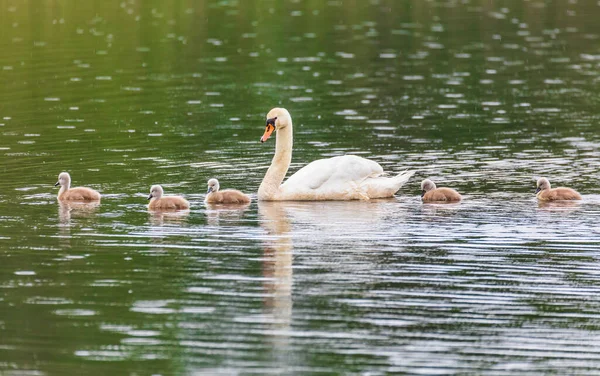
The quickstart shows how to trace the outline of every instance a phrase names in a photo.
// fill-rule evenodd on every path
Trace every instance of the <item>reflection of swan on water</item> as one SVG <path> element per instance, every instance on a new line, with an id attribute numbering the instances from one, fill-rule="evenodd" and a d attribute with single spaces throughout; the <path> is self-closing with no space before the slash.
<path id="1" fill-rule="evenodd" d="M 310 249 L 330 249 L 322 246 L 332 244 L 339 248 L 354 248 L 359 240 L 368 243 L 366 248 L 370 249 L 371 245 L 386 236 L 403 235 L 402 229 L 394 223 L 402 223 L 406 212 L 398 206 L 398 201 L 391 199 L 386 200 L 354 201 L 286 202 L 277 202 L 259 201 L 258 210 L 261 227 L 265 228 L 269 235 L 276 236 L 265 241 L 265 252 L 272 256 L 269 259 L 272 265 L 277 266 L 276 271 L 289 274 L 291 285 L 292 241 L 292 222 L 295 229 L 293 233 L 295 238 L 302 239 L 305 246 Z M 332 257 L 332 253 L 322 252 L 324 257 Z M 348 253 L 344 257 L 351 257 Z"/>
<path id="2" fill-rule="evenodd" d="M 293 245 L 290 231 L 291 227 L 282 203 L 276 202 L 260 202 L 258 208 L 260 225 L 267 231 L 269 237 L 263 241 L 264 252 L 263 257 L 263 275 L 266 280 L 263 284 L 265 291 L 264 308 L 272 317 L 272 330 L 278 332 L 273 338 L 273 347 L 280 354 L 286 353 L 289 337 L 283 334 L 290 331 L 292 312 L 292 284 L 293 272 L 292 268 L 293 254 Z"/>
<path id="3" fill-rule="evenodd" d="M 361 236 L 372 239 L 376 238 L 378 233 L 390 233 L 390 228 L 394 228 L 394 223 L 401 223 L 405 215 L 405 211 L 394 198 L 364 201 L 326 201 L 310 202 L 302 201 L 281 203 L 281 209 L 292 222 L 302 227 L 300 234 L 305 234 L 314 241 L 324 240 L 330 238 L 343 238 Z"/>
<path id="4" fill-rule="evenodd" d="M 267 114 L 266 130 L 260 141 L 266 142 L 272 133 L 276 130 L 276 149 L 272 162 L 258 190 L 258 199 L 274 201 L 293 200 L 315 201 L 334 200 L 367 200 L 377 198 L 393 197 L 396 192 L 407 182 L 414 172 L 408 171 L 392 177 L 385 176 L 382 167 L 374 161 L 353 155 L 348 155 L 316 160 L 302 168 L 290 177 L 282 184 L 291 162 L 293 143 L 292 119 L 288 111 L 283 108 L 274 108 Z"/>
<path id="5" fill-rule="evenodd" d="M 263 275 L 266 280 L 263 284 L 265 291 L 264 308 L 272 321 L 271 329 L 277 334 L 272 338 L 274 350 L 283 356 L 288 345 L 293 316 L 293 272 L 294 240 L 302 240 L 302 265 L 310 269 L 314 262 L 320 266 L 333 264 L 335 275 L 350 275 L 358 269 L 373 268 L 381 261 L 378 243 L 389 236 L 406 238 L 405 231 L 400 225 L 404 222 L 406 212 L 396 199 L 356 201 L 283 202 L 279 201 L 258 201 L 259 224 L 269 235 L 263 240 Z M 394 250 L 401 248 L 403 244 L 394 238 Z M 366 266 L 367 262 L 375 265 Z"/>

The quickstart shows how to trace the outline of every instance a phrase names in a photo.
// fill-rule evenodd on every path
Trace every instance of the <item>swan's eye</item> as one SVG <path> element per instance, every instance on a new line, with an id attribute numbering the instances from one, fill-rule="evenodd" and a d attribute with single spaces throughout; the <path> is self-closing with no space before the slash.
<path id="1" fill-rule="evenodd" d="M 277 119 L 277 117 L 275 117 L 273 118 L 267 119 L 266 126 L 267 124 L 267 127 L 270 125 L 274 127 L 275 127 L 275 122 Z"/>

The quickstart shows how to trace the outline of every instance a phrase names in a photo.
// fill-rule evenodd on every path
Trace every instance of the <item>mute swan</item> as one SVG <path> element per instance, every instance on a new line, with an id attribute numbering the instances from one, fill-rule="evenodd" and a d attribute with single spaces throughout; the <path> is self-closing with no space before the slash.
<path id="1" fill-rule="evenodd" d="M 536 197 L 541 201 L 571 200 L 581 200 L 582 198 L 580 194 L 574 190 L 570 188 L 560 187 L 552 189 L 549 181 L 545 178 L 539 178 L 537 181 Z"/>
<path id="2" fill-rule="evenodd" d="M 183 198 L 179 196 L 167 196 L 163 197 L 163 188 L 159 185 L 153 185 L 150 190 L 150 194 L 147 199 L 152 201 L 148 205 L 148 210 L 165 209 L 173 209 L 177 210 L 182 209 L 188 209 L 190 205 L 188 201 Z"/>
<path id="3" fill-rule="evenodd" d="M 366 200 L 376 198 L 392 197 L 415 172 L 407 171 L 393 177 L 386 177 L 381 166 L 377 163 L 367 159 L 352 155 L 341 156 L 313 161 L 288 178 L 286 182 L 282 183 L 291 162 L 293 142 L 293 133 L 292 120 L 288 111 L 283 108 L 274 108 L 267 114 L 266 129 L 261 139 L 261 143 L 267 141 L 273 131 L 276 131 L 276 143 L 275 154 L 258 190 L 258 199 L 275 201 L 290 200 L 307 200 L 311 201 L 328 200 L 353 200 L 357 199 Z"/>
<path id="4" fill-rule="evenodd" d="M 58 177 L 58 182 L 54 185 L 56 186 L 60 185 L 61 187 L 58 194 L 58 201 L 96 201 L 101 199 L 101 195 L 96 191 L 92 189 L 85 187 L 80 187 L 70 188 L 71 180 L 69 173 L 65 172 L 61 172 Z"/>
<path id="5" fill-rule="evenodd" d="M 205 203 L 222 204 L 245 204 L 250 202 L 250 197 L 237 190 L 227 189 L 228 190 L 219 191 L 220 186 L 218 180 L 213 178 L 207 181 L 208 189 L 207 194 L 205 199 Z"/>
<path id="6" fill-rule="evenodd" d="M 435 183 L 429 179 L 424 179 L 421 184 L 422 194 L 422 198 L 423 202 L 456 202 L 461 201 L 462 197 L 456 190 L 449 188 L 441 187 L 443 188 L 437 188 Z"/>

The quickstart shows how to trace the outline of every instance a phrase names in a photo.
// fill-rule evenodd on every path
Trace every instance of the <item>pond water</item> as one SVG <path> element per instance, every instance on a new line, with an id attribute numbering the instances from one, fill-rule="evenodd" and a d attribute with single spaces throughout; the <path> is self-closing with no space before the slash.
<path id="1" fill-rule="evenodd" d="M 599 160 L 600 4 L 592 1 L 561 2 L 336 0 L 234 1 L 45 1 L 36 2 L 0 1 L 0 159 L 0 375 L 369 374 L 577 374 L 600 373 L 600 270 L 600 215 Z M 295 121 L 295 147 L 291 172 L 317 158 L 355 154 L 375 160 L 391 173 L 410 169 L 418 171 L 393 199 L 360 202 L 257 202 L 255 193 L 274 153 L 274 140 L 260 145 L 267 111 L 276 106 L 287 107 Z M 58 205 L 54 185 L 60 171 L 70 171 L 74 184 L 97 188 L 104 196 L 100 205 Z M 246 207 L 206 207 L 203 202 L 207 179 L 217 176 L 223 188 L 238 188 L 254 197 Z M 538 205 L 533 194 L 536 177 L 580 190 L 584 201 L 566 205 Z M 146 197 L 152 184 L 162 184 L 167 194 L 183 194 L 193 205 L 188 213 L 148 213 Z M 461 205 L 422 205 L 419 184 L 426 177 L 464 193 Z"/>

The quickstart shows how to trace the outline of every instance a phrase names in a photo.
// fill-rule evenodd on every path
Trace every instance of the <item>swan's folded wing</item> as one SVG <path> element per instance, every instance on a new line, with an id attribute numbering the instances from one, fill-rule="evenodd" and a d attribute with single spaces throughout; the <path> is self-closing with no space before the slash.
<path id="1" fill-rule="evenodd" d="M 378 163 L 361 157 L 350 155 L 317 160 L 302 168 L 284 182 L 281 189 L 288 189 L 297 191 L 302 189 L 311 190 L 318 190 L 327 187 L 330 189 L 337 187 L 341 190 L 347 189 L 349 185 L 359 184 L 366 178 L 379 176 L 383 174 L 383 169 Z"/>
<path id="2" fill-rule="evenodd" d="M 296 190 L 301 189 L 307 189 L 314 190 L 318 189 L 330 179 L 335 170 L 333 164 L 329 163 L 330 159 L 323 159 L 314 161 L 303 167 L 291 176 L 282 184 L 282 188 L 288 188 Z"/>

